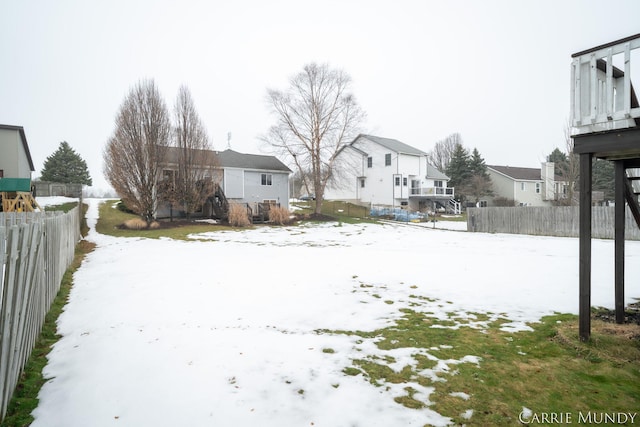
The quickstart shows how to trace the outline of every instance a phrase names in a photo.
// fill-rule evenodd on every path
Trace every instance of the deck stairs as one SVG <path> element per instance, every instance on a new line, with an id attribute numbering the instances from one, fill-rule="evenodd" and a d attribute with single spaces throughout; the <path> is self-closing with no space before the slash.
<path id="1" fill-rule="evenodd" d="M 214 191 L 213 195 L 208 199 L 211 204 L 216 217 L 222 220 L 227 220 L 229 211 L 229 203 L 220 185 L 216 185 Z"/>
<path id="2" fill-rule="evenodd" d="M 625 167 L 625 199 L 628 205 L 637 225 L 640 229 L 640 162 L 636 161 L 632 166 L 638 166 L 636 167 Z"/>
<path id="3" fill-rule="evenodd" d="M 453 198 L 452 198 L 448 200 L 447 207 L 452 213 L 457 215 L 461 214 L 461 203 L 457 201 Z"/>

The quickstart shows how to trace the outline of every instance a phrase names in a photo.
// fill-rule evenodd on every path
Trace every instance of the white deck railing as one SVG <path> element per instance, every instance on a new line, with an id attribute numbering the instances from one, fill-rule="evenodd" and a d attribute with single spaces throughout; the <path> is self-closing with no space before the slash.
<path id="1" fill-rule="evenodd" d="M 454 187 L 412 187 L 410 194 L 412 196 L 431 196 L 454 197 Z"/>
<path id="2" fill-rule="evenodd" d="M 602 131 L 635 127 L 635 118 L 640 118 L 640 109 L 633 93 L 632 76 L 632 57 L 638 62 L 635 66 L 640 68 L 640 50 L 632 53 L 635 49 L 640 48 L 640 34 L 633 36 L 572 55 L 573 59 L 571 67 L 571 118 L 574 135 Z M 640 74 L 634 69 L 637 79 Z M 618 63 L 621 68 L 617 67 L 614 63 Z"/>

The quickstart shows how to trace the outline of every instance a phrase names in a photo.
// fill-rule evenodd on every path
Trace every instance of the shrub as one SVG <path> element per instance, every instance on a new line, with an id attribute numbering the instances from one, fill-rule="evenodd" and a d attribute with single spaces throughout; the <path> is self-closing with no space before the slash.
<path id="1" fill-rule="evenodd" d="M 289 224 L 291 222 L 289 209 L 281 207 L 272 206 L 269 211 L 268 216 L 270 221 L 276 224 L 281 225 Z"/>
<path id="2" fill-rule="evenodd" d="M 147 222 L 140 218 L 134 218 L 132 219 L 126 220 L 124 223 L 124 227 L 128 229 L 133 229 L 138 230 L 143 229 L 147 227 Z"/>
<path id="3" fill-rule="evenodd" d="M 242 204 L 234 203 L 230 203 L 229 208 L 228 217 L 229 225 L 237 227 L 248 227 L 251 223 L 248 216 L 246 207 Z"/>
<path id="4" fill-rule="evenodd" d="M 128 220 L 124 222 L 124 228 L 132 230 L 151 229 L 155 229 L 159 228 L 160 224 L 156 221 L 152 222 L 151 224 L 147 224 L 147 222 L 141 218 L 134 218 Z"/>
<path id="5" fill-rule="evenodd" d="M 123 200 L 120 200 L 117 204 L 117 209 L 125 213 L 134 214 L 136 213 L 128 207 Z"/>
<path id="6" fill-rule="evenodd" d="M 493 203 L 496 207 L 515 207 L 515 200 L 506 198 L 507 197 L 498 197 L 494 198 Z"/>

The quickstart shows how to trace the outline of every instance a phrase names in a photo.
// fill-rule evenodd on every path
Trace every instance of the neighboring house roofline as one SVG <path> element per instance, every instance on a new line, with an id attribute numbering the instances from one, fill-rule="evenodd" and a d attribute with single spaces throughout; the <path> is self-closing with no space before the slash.
<path id="1" fill-rule="evenodd" d="M 292 173 L 291 169 L 274 156 L 267 155 L 245 154 L 228 149 L 217 153 L 216 154 L 218 161 L 218 167 L 239 168 L 259 170 L 279 171 L 283 172 Z"/>
<path id="2" fill-rule="evenodd" d="M 542 172 L 540 168 L 535 168 L 513 167 L 509 166 L 487 165 L 487 168 L 510 179 L 518 181 L 542 181 Z M 561 176 L 554 174 L 554 181 L 562 181 L 565 179 Z"/>
<path id="3" fill-rule="evenodd" d="M 402 154 L 428 157 L 427 153 L 394 139 L 381 137 L 365 134 L 359 134 L 352 142 L 341 147 L 340 151 L 347 147 L 350 148 L 364 156 L 368 156 L 368 153 L 352 145 L 360 138 L 363 138 L 389 149 L 399 154 Z M 449 181 L 451 179 L 427 160 L 427 170 L 426 179 L 443 180 Z"/>
<path id="4" fill-rule="evenodd" d="M 223 151 L 203 150 L 195 150 L 210 158 L 210 160 L 214 167 L 223 168 L 230 168 L 263 171 L 274 171 L 290 173 L 292 172 L 287 166 L 274 156 L 266 155 L 245 154 L 228 149 Z M 167 163 L 177 164 L 179 147 L 168 147 Z"/>
<path id="5" fill-rule="evenodd" d="M 402 142 L 394 139 L 381 137 L 365 134 L 360 134 L 349 144 L 352 145 L 360 138 L 364 138 L 376 143 L 395 152 L 400 154 L 404 154 L 422 156 L 427 156 L 427 153 L 423 151 Z"/>
<path id="6" fill-rule="evenodd" d="M 6 125 L 0 124 L 0 129 L 11 130 L 15 130 L 19 131 L 23 143 L 23 147 L 25 151 L 29 165 L 31 171 L 34 172 L 35 170 L 28 144 L 24 130 L 25 129 L 21 126 Z"/>
<path id="7" fill-rule="evenodd" d="M 346 145 L 341 148 L 341 150 L 345 148 L 349 148 L 355 151 L 363 156 L 368 156 L 368 153 L 362 150 L 351 145 Z"/>
<path id="8" fill-rule="evenodd" d="M 439 170 L 433 165 L 431 163 L 427 162 L 427 170 L 426 179 L 443 180 L 447 180 L 448 182 L 451 178 Z"/>

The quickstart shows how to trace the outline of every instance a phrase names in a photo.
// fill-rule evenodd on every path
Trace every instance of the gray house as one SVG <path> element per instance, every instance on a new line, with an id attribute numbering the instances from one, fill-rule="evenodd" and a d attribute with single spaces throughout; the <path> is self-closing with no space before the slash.
<path id="1" fill-rule="evenodd" d="M 228 200 L 247 204 L 262 203 L 273 203 L 289 209 L 289 175 L 292 171 L 278 159 L 274 156 L 245 154 L 228 149 L 217 153 L 217 167 L 222 173 L 220 184 Z"/>
<path id="2" fill-rule="evenodd" d="M 259 204 L 277 205 L 289 209 L 289 179 L 290 169 L 274 156 L 246 154 L 227 149 L 223 151 L 198 150 L 199 162 L 202 166 L 200 175 L 205 179 L 211 179 L 217 184 L 215 192 L 203 206 L 199 216 L 217 216 L 221 217 L 215 206 L 223 199 L 227 202 L 233 202 L 247 205 L 254 212 L 259 212 Z M 177 148 L 170 148 L 162 172 L 163 179 L 169 179 L 177 173 L 179 152 Z M 158 217 L 169 217 L 180 213 L 171 210 L 171 206 L 167 204 L 158 208 Z"/>
<path id="3" fill-rule="evenodd" d="M 0 125 L 0 178 L 16 178 L 31 179 L 31 173 L 35 170 L 28 145 L 24 130 L 22 126 Z"/>
<path id="4" fill-rule="evenodd" d="M 560 176 L 555 174 L 555 166 L 553 162 L 543 162 L 540 169 L 532 168 L 488 165 L 487 170 L 492 182 L 493 197 L 488 196 L 480 201 L 480 206 L 493 206 L 495 198 L 502 198 L 513 202 L 517 206 L 552 206 L 558 201 L 567 197 L 567 192 L 568 183 Z"/>

